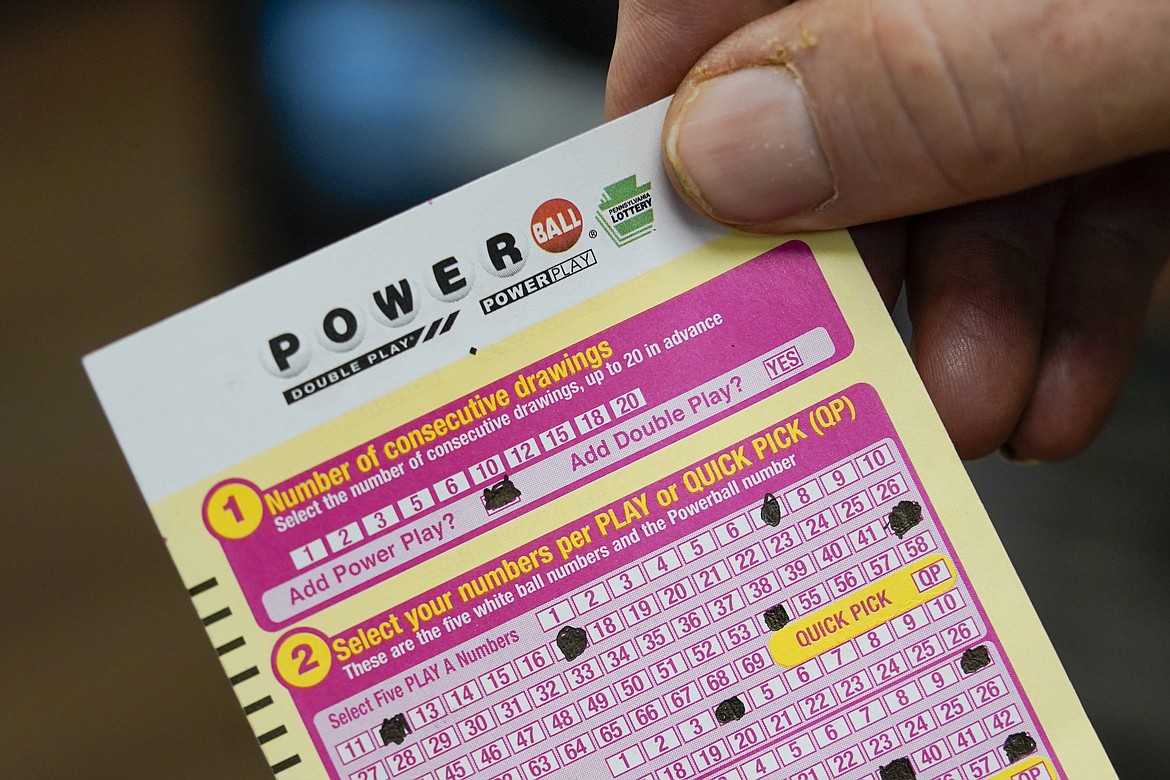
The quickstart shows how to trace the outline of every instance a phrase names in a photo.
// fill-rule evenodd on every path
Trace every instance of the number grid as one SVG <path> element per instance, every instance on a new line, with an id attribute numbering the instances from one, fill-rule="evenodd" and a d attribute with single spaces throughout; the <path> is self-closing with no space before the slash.
<path id="1" fill-rule="evenodd" d="M 964 584 L 794 669 L 777 669 L 762 646 L 769 633 L 761 612 L 781 602 L 794 620 L 938 549 L 929 517 L 901 541 L 886 530 L 881 515 L 895 500 L 922 500 L 888 440 L 800 482 L 785 493 L 795 495 L 799 485 L 819 484 L 821 495 L 788 513 L 781 528 L 770 529 L 755 510 L 737 512 L 515 621 L 548 636 L 564 624 L 586 621 L 590 650 L 571 664 L 562 659 L 551 642 L 444 692 L 430 719 L 411 717 L 415 742 L 391 750 L 384 760 L 390 777 L 418 780 L 437 763 L 436 780 L 477 776 L 533 780 L 593 756 L 616 778 L 679 780 L 694 777 L 755 778 L 783 768 L 794 778 L 876 778 L 875 763 L 908 754 L 921 769 L 955 767 L 978 780 L 965 765 L 998 757 L 987 753 L 988 718 L 1019 722 L 1027 707 L 999 676 L 999 686 L 1015 700 L 976 702 L 971 693 L 992 670 L 966 677 L 958 670 L 958 654 L 988 634 Z M 715 703 L 738 694 L 749 710 L 742 721 L 720 725 L 712 715 Z M 431 733 L 428 726 L 453 719 L 452 724 Z M 885 462 L 867 470 L 865 456 Z M 827 750 L 848 745 L 826 758 Z"/>

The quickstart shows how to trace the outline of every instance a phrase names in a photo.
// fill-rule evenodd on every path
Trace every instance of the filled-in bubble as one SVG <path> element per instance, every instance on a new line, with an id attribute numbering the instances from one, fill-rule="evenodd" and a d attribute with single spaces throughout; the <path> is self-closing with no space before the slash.
<path id="1" fill-rule="evenodd" d="M 511 481 L 506 474 L 499 482 L 484 489 L 483 498 L 485 508 L 489 510 L 497 509 L 507 505 L 521 497 L 521 492 Z"/>
<path id="2" fill-rule="evenodd" d="M 379 730 L 379 734 L 384 746 L 393 743 L 396 745 L 402 745 L 406 737 L 412 730 L 403 713 L 399 713 L 391 718 L 385 718 Z"/>
<path id="3" fill-rule="evenodd" d="M 588 636 L 585 630 L 571 626 L 564 626 L 558 633 L 556 639 L 557 646 L 567 661 L 573 661 L 583 653 L 588 645 Z"/>
<path id="4" fill-rule="evenodd" d="M 722 724 L 740 720 L 746 713 L 746 708 L 741 699 L 737 696 L 733 696 L 717 705 L 715 709 L 715 716 L 717 721 Z"/>
<path id="5" fill-rule="evenodd" d="M 1003 746 L 1010 764 L 1026 756 L 1036 752 L 1038 746 L 1034 738 L 1026 732 L 1020 732 L 1009 735 Z"/>
<path id="6" fill-rule="evenodd" d="M 791 620 L 783 604 L 777 604 L 777 605 L 765 611 L 763 615 L 766 626 L 772 631 L 778 631 L 785 627 Z"/>
<path id="7" fill-rule="evenodd" d="M 991 664 L 991 658 L 990 653 L 986 645 L 980 645 L 975 647 L 965 650 L 960 661 L 960 667 L 965 674 L 971 674 Z"/>
<path id="8" fill-rule="evenodd" d="M 766 493 L 761 510 L 761 517 L 764 522 L 770 526 L 775 527 L 780 524 L 782 516 L 781 508 L 777 499 L 772 493 Z"/>
<path id="9" fill-rule="evenodd" d="M 901 757 L 879 768 L 879 774 L 880 780 L 916 780 L 916 775 L 910 759 L 906 757 Z"/>
<path id="10" fill-rule="evenodd" d="M 887 528 L 901 540 L 907 533 L 922 521 L 922 508 L 918 502 L 904 500 L 895 505 L 888 516 Z"/>

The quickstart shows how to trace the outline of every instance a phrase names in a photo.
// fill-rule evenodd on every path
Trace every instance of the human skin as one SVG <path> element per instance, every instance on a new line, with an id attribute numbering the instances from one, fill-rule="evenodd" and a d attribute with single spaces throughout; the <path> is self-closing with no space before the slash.
<path id="1" fill-rule="evenodd" d="M 674 93 L 663 132 L 663 151 L 673 182 L 690 204 L 713 219 L 744 231 L 774 233 L 850 227 L 878 289 L 890 306 L 904 282 L 913 329 L 911 354 L 960 456 L 972 458 L 1000 449 L 1015 460 L 1053 460 L 1075 454 L 1093 440 L 1118 397 L 1142 331 L 1153 285 L 1170 249 L 1170 0 L 796 0 L 622 0 L 607 93 L 607 116 L 615 117 Z"/>

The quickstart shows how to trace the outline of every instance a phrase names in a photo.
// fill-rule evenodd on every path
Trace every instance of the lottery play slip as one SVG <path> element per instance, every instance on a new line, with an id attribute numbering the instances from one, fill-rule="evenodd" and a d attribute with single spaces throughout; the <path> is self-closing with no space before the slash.
<path id="1" fill-rule="evenodd" d="M 459 189 L 90 355 L 85 365 L 230 683 L 277 777 L 344 780 L 603 780 L 1047 780 L 1115 777 L 846 233 L 767 237 L 729 233 L 698 218 L 674 194 L 659 155 L 662 103 Z"/>

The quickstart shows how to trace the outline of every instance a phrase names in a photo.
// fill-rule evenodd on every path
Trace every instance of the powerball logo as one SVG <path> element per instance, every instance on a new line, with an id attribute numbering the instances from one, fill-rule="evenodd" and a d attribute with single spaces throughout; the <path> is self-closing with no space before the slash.
<path id="1" fill-rule="evenodd" d="M 650 233 L 653 229 L 653 216 L 651 185 L 650 181 L 638 186 L 636 175 L 633 175 L 605 187 L 605 194 L 598 205 L 597 218 L 602 226 L 617 246 L 622 247 Z"/>

